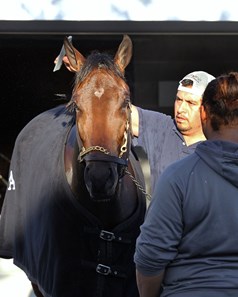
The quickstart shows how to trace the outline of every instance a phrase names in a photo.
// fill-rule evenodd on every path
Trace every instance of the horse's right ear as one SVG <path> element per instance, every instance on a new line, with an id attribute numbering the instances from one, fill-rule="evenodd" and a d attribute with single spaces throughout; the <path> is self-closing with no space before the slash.
<path id="1" fill-rule="evenodd" d="M 76 49 L 74 48 L 72 44 L 68 39 L 66 36 L 64 39 L 64 46 L 67 58 L 68 58 L 69 63 L 70 64 L 66 66 L 73 72 L 78 72 L 81 68 L 85 61 L 85 57 Z"/>

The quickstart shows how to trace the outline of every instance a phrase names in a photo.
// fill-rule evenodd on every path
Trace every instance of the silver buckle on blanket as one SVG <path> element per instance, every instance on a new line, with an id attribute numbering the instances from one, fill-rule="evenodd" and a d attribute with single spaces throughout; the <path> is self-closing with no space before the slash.
<path id="1" fill-rule="evenodd" d="M 98 264 L 96 268 L 96 272 L 101 274 L 104 275 L 109 275 L 111 272 L 111 268 L 108 266 L 102 264 Z"/>
<path id="2" fill-rule="evenodd" d="M 101 230 L 100 234 L 100 238 L 107 241 L 111 241 L 115 239 L 115 237 L 114 233 L 103 230 Z"/>

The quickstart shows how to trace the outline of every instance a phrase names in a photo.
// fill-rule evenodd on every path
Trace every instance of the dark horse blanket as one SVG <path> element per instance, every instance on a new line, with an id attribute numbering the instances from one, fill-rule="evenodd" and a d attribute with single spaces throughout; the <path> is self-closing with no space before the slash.
<path id="1" fill-rule="evenodd" d="M 66 113 L 64 105 L 45 112 L 35 118 L 21 131 L 16 141 L 9 172 L 9 184 L 5 199 L 0 221 L 0 256 L 6 258 L 13 258 L 15 264 L 25 272 L 31 281 L 37 284 L 46 297 L 90 297 L 111 296 L 115 297 L 138 296 L 135 280 L 135 269 L 133 261 L 135 242 L 139 232 L 139 227 L 143 221 L 145 210 L 145 203 L 144 196 L 139 193 L 139 201 L 137 211 L 127 220 L 112 230 L 116 239 L 111 240 L 111 233 L 103 232 L 99 220 L 82 208 L 71 192 L 64 173 L 64 147 L 68 132 L 74 122 L 74 115 Z M 110 263 L 110 274 L 107 266 L 102 265 Z M 110 259 L 105 259 L 105 254 L 110 255 Z"/>

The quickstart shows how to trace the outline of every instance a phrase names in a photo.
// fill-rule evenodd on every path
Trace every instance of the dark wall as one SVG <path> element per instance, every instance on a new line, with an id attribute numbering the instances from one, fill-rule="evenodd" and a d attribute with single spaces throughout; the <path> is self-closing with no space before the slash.
<path id="1" fill-rule="evenodd" d="M 1 105 L 0 112 L 0 201 L 0 208 L 6 186 L 6 182 L 8 174 L 9 161 L 12 151 L 16 136 L 27 122 L 39 113 L 60 103 L 54 94 L 57 93 L 69 91 L 71 84 L 71 78 L 65 69 L 57 73 L 51 72 L 54 66 L 53 62 L 62 43 L 62 41 L 49 36 L 40 37 L 19 35 L 0 35 L 0 83 L 1 87 L 0 98 Z"/>
<path id="2" fill-rule="evenodd" d="M 0 66 L 1 98 L 0 121 L 1 134 L 0 141 L 0 153 L 3 152 L 10 156 L 5 150 L 11 148 L 16 136 L 26 123 L 39 113 L 63 102 L 54 94 L 61 93 L 66 93 L 70 96 L 73 80 L 73 74 L 67 71 L 63 66 L 60 71 L 53 72 L 54 60 L 58 54 L 62 45 L 64 35 L 53 35 L 11 34 L 9 35 L 0 35 Z M 238 46 L 237 38 L 232 35 L 194 35 L 190 34 L 184 35 L 171 34 L 167 35 L 130 34 L 134 47 L 133 59 L 126 72 L 128 82 L 131 89 L 132 102 L 145 108 L 159 110 L 172 114 L 172 107 L 174 98 L 170 98 L 169 106 L 159 106 L 159 82 L 168 81 L 175 82 L 175 88 L 171 91 L 172 97 L 176 94 L 176 83 L 187 73 L 196 70 L 202 70 L 207 71 L 216 76 L 228 70 L 238 70 L 238 62 L 237 58 Z M 92 49 L 106 50 L 114 54 L 124 34 L 116 35 L 82 35 L 73 35 L 73 44 L 86 56 Z"/>

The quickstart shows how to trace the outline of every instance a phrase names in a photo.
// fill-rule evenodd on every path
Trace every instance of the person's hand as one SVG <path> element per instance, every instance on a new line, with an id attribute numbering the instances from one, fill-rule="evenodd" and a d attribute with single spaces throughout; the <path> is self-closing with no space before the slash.
<path id="1" fill-rule="evenodd" d="M 65 66 L 69 71 L 74 72 L 70 65 L 70 63 L 68 57 L 65 55 L 63 58 L 63 62 Z M 56 64 L 58 60 L 59 57 L 57 56 L 54 62 L 54 64 Z"/>

